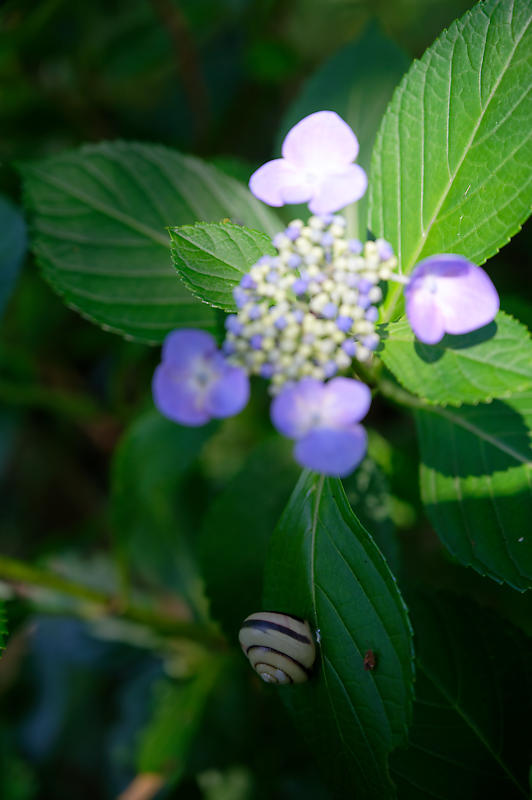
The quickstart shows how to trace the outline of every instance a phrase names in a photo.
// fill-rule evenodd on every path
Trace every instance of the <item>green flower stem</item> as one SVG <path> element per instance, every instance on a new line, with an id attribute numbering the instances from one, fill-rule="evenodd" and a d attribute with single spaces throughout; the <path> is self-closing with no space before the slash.
<path id="1" fill-rule="evenodd" d="M 426 408 L 427 404 L 418 398 L 406 391 L 396 384 L 389 380 L 384 379 L 379 381 L 378 388 L 381 394 L 401 406 L 416 409 Z"/>
<path id="2" fill-rule="evenodd" d="M 23 583 L 49 590 L 75 598 L 91 606 L 102 616 L 116 617 L 143 625 L 159 633 L 178 638 L 184 638 L 199 642 L 215 649 L 223 649 L 226 645 L 225 639 L 219 634 L 213 626 L 183 620 L 162 611 L 155 611 L 150 608 L 130 603 L 121 606 L 119 597 L 114 594 L 100 591 L 61 576 L 47 569 L 28 564 L 15 559 L 0 555 L 0 579 L 10 583 Z"/>

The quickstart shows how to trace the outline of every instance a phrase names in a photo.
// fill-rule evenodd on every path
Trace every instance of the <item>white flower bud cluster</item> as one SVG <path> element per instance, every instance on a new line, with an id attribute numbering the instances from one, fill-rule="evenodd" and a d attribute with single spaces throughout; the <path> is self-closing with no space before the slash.
<path id="1" fill-rule="evenodd" d="M 375 326 L 382 294 L 379 282 L 390 278 L 397 264 L 390 245 L 383 240 L 369 241 L 363 245 L 360 241 L 346 238 L 346 220 L 340 215 L 312 216 L 306 225 L 297 219 L 272 240 L 278 255 L 261 257 L 234 291 L 238 312 L 226 319 L 227 334 L 223 349 L 229 361 L 255 374 L 271 379 L 271 390 L 275 395 L 286 382 L 296 381 L 308 376 L 323 381 L 348 368 L 354 358 L 362 362 L 368 361 L 380 341 Z"/>

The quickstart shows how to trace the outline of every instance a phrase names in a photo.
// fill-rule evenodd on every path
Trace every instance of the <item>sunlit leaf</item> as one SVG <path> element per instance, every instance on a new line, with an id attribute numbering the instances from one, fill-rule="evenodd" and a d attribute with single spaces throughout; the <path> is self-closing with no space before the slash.
<path id="1" fill-rule="evenodd" d="M 526 392 L 507 399 L 457 409 L 430 407 L 417 411 L 416 416 L 421 455 L 421 491 L 427 514 L 440 538 L 459 561 L 483 574 L 522 590 L 532 586 L 532 540 L 530 534 L 530 521 L 532 517 L 532 454 L 531 439 L 532 417 L 532 392 Z"/>
<path id="2" fill-rule="evenodd" d="M 532 342 L 527 328 L 501 311 L 493 323 L 469 334 L 458 336 L 447 335 L 436 345 L 426 345 L 416 340 L 410 326 L 405 319 L 387 326 L 382 350 L 379 354 L 388 368 L 407 390 L 432 403 L 458 405 L 506 397 L 532 386 Z"/>
<path id="3" fill-rule="evenodd" d="M 529 214 L 532 201 L 531 163 L 532 153 L 530 70 L 532 65 L 532 10 L 529 0 L 487 0 L 479 3 L 446 30 L 411 68 L 397 89 L 380 128 L 372 160 L 370 179 L 370 226 L 376 236 L 383 236 L 393 244 L 403 272 L 408 274 L 419 260 L 434 253 L 461 253 L 479 265 L 491 256 L 515 234 Z M 399 290 L 390 292 L 387 304 L 391 316 L 399 295 Z"/>
<path id="4" fill-rule="evenodd" d="M 229 311 L 236 309 L 232 291 L 242 277 L 256 262 L 262 255 L 275 255 L 276 252 L 269 237 L 257 231 L 229 223 L 198 223 L 193 226 L 182 226 L 170 229 L 170 234 L 172 241 L 172 259 L 181 279 L 194 295 L 210 305 Z"/>

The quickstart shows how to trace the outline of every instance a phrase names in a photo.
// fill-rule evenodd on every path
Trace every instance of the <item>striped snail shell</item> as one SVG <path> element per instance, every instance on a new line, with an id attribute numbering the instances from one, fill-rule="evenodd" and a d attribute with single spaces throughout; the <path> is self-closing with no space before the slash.
<path id="1" fill-rule="evenodd" d="M 286 614 L 274 612 L 258 612 L 247 617 L 242 624 L 239 634 L 239 640 L 243 651 L 249 660 L 253 668 L 265 682 L 279 684 L 302 683 L 309 678 L 316 655 L 316 650 L 309 624 L 301 618 Z"/>

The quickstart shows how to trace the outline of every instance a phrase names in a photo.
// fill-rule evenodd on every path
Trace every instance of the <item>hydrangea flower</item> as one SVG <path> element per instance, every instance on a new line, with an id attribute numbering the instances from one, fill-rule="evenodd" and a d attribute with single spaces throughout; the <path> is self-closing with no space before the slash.
<path id="1" fill-rule="evenodd" d="M 249 375 L 258 375 L 270 382 L 272 422 L 279 432 L 295 441 L 294 457 L 303 466 L 330 476 L 346 477 L 361 462 L 367 449 L 367 436 L 360 423 L 370 407 L 371 393 L 367 386 L 357 380 L 336 376 L 358 363 L 372 361 L 382 333 L 377 324 L 384 283 L 392 280 L 405 286 L 406 313 L 417 338 L 428 344 L 439 342 L 445 333 L 467 333 L 492 322 L 500 306 L 496 290 L 484 271 L 461 256 L 444 254 L 427 258 L 407 277 L 397 273 L 398 263 L 390 243 L 382 239 L 364 242 L 348 238 L 346 219 L 335 212 L 361 197 L 368 187 L 365 172 L 353 162 L 358 152 L 358 141 L 348 125 L 334 112 L 322 111 L 302 119 L 286 136 L 282 149 L 282 158 L 266 163 L 251 176 L 250 189 L 256 197 L 273 206 L 307 201 L 313 214 L 306 223 L 296 219 L 272 239 L 276 254 L 261 256 L 233 290 L 236 312 L 226 318 L 226 335 L 221 353 L 209 333 L 185 329 L 171 333 L 164 342 L 162 360 L 153 377 L 153 394 L 156 405 L 165 416 L 187 426 L 203 425 L 214 417 L 229 417 L 243 409 L 249 397 Z"/>
<path id="2" fill-rule="evenodd" d="M 237 414 L 246 406 L 249 396 L 249 380 L 245 370 L 229 364 L 217 349 L 215 341 L 211 335 L 203 331 L 184 329 L 171 332 L 163 342 L 162 361 L 155 370 L 152 386 L 155 405 L 163 415 L 179 423 L 189 426 L 200 426 L 215 418 L 222 418 Z"/>
<path id="3" fill-rule="evenodd" d="M 371 400 L 370 389 L 364 384 L 355 380 L 339 377 L 324 383 L 312 378 L 305 378 L 297 383 L 287 387 L 274 399 L 271 409 L 271 417 L 274 425 L 280 433 L 295 440 L 294 457 L 303 466 L 327 475 L 341 477 L 349 474 L 362 461 L 367 448 L 367 436 L 363 427 L 357 423 L 368 413 Z"/>
<path id="4" fill-rule="evenodd" d="M 360 362 L 369 361 L 380 340 L 376 327 L 379 314 L 378 308 L 383 296 L 379 283 L 392 277 L 398 264 L 390 245 L 383 240 L 363 243 L 346 237 L 346 220 L 342 215 L 311 216 L 306 225 L 300 220 L 293 221 L 273 239 L 278 255 L 261 257 L 233 291 L 238 312 L 226 319 L 227 334 L 223 347 L 229 361 L 251 373 L 271 379 L 270 392 L 275 395 L 287 383 L 310 377 L 323 381 L 348 368 L 354 359 Z"/>
<path id="5" fill-rule="evenodd" d="M 360 166 L 353 164 L 359 149 L 358 140 L 349 126 L 333 111 L 320 111 L 305 117 L 290 130 L 282 144 L 282 158 L 269 161 L 252 174 L 249 184 L 250 190 L 259 199 L 271 206 L 281 206 L 285 204 L 308 203 L 310 211 L 315 214 L 323 214 L 337 211 L 362 197 L 367 187 L 367 175 Z"/>
<path id="6" fill-rule="evenodd" d="M 434 344 L 440 341 L 445 333 L 456 334 L 468 333 L 490 323 L 494 318 L 499 308 L 499 299 L 496 289 L 485 271 L 470 262 L 463 255 L 443 254 L 430 257 L 419 263 L 413 272 L 405 289 L 406 311 L 411 327 L 419 340 L 428 344 Z"/>

